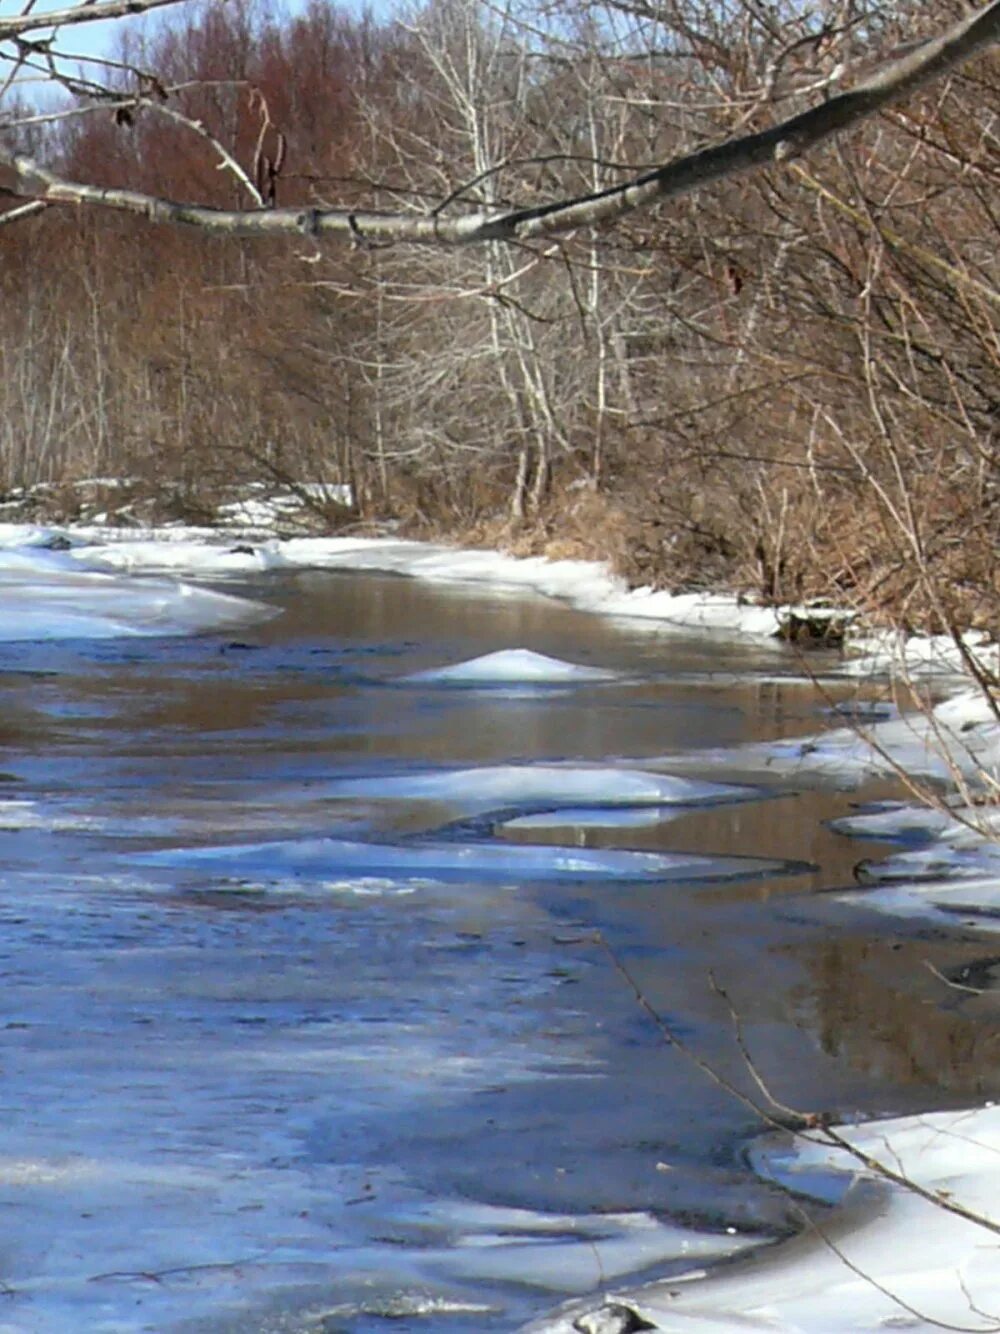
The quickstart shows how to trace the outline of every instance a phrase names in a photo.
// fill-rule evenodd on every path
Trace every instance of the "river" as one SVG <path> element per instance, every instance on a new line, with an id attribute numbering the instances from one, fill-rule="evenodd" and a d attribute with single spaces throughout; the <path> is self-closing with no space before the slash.
<path id="1" fill-rule="evenodd" d="M 930 972 L 983 961 L 981 940 L 877 915 L 826 891 L 852 883 L 856 860 L 881 848 L 836 836 L 824 822 L 889 789 L 794 788 L 782 775 L 737 799 L 505 825 L 562 804 L 505 773 L 493 801 L 464 770 L 577 762 L 613 796 L 620 772 L 672 755 L 688 780 L 732 784 L 712 757 L 721 747 L 820 730 L 856 684 L 809 682 L 793 649 L 684 636 L 580 613 L 539 597 L 489 595 L 381 575 L 277 574 L 239 589 L 280 609 L 274 619 L 237 635 L 0 646 L 2 785 L 0 1199 L 9 1220 L 0 1260 L 0 1329 L 14 1331 L 313 1331 L 367 1334 L 389 1327 L 437 1334 L 510 1331 L 567 1296 L 686 1266 L 693 1257 L 788 1233 L 797 1217 L 786 1193 L 754 1177 L 743 1156 L 761 1121 L 664 1037 L 651 1010 L 714 1072 L 759 1099 L 758 1075 L 780 1102 L 803 1111 L 874 1115 L 950 1106 L 1000 1093 L 989 1021 L 970 1005 L 943 1005 Z M 512 647 L 614 672 L 609 680 L 454 687 L 406 677 Z M 655 874 L 653 861 L 586 861 L 587 851 L 698 855 L 690 873 Z M 734 1012 L 754 1065 L 751 1073 L 735 1039 Z M 573 847 L 583 869 L 547 854 Z"/>

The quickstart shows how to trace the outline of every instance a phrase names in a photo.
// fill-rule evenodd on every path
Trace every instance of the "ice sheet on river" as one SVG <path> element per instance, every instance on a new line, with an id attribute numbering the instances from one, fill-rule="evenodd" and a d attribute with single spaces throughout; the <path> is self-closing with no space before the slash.
<path id="1" fill-rule="evenodd" d="M 565 807 L 560 809 L 515 817 L 503 822 L 502 829 L 517 831 L 547 831 L 566 828 L 583 829 L 628 829 L 649 828 L 676 818 L 683 813 L 681 808 L 647 807 L 619 808 L 601 807 Z"/>
<path id="2" fill-rule="evenodd" d="M 362 890 L 376 879 L 399 882 L 484 881 L 515 884 L 525 881 L 641 881 L 674 882 L 727 879 L 776 873 L 795 868 L 791 864 L 766 858 L 574 848 L 497 843 L 419 842 L 404 844 L 386 844 L 329 839 L 308 839 L 250 844 L 170 849 L 136 855 L 137 865 L 198 869 L 240 889 L 259 884 L 285 887 L 309 884 L 348 890 L 359 876 Z"/>
<path id="3" fill-rule="evenodd" d="M 832 827 L 851 836 L 899 841 L 917 845 L 879 859 L 872 859 L 862 863 L 862 878 L 868 882 L 916 880 L 957 877 L 976 877 L 991 871 L 1000 873 L 1000 809 L 994 806 L 955 806 L 943 809 L 913 805 L 902 805 L 872 813 L 846 817 L 832 823 Z"/>
<path id="4" fill-rule="evenodd" d="M 994 1330 L 1000 1305 L 1000 1267 L 996 1263 L 1000 1189 L 1000 1108 L 989 1108 L 909 1117 L 838 1130 L 850 1146 L 928 1191 L 990 1220 L 993 1231 L 948 1211 L 939 1204 L 902 1186 L 879 1184 L 880 1199 L 850 1207 L 857 1188 L 847 1191 L 844 1216 L 820 1223 L 816 1231 L 703 1277 L 696 1272 L 606 1299 L 638 1314 L 650 1329 L 678 1334 L 687 1330 L 725 1334 L 736 1329 L 774 1334 L 862 1334 L 894 1328 L 921 1331 L 936 1329 Z M 754 1157 L 758 1172 L 805 1193 L 815 1190 L 816 1176 L 860 1173 L 861 1164 L 846 1150 L 823 1142 L 822 1131 L 787 1147 L 764 1146 Z M 572 1334 L 584 1327 L 617 1331 L 641 1327 L 635 1324 L 573 1325 L 582 1312 L 579 1303 L 572 1310 L 530 1324 L 532 1334 Z"/>
<path id="5" fill-rule="evenodd" d="M 706 805 L 756 799 L 762 794 L 758 788 L 648 772 L 638 769 L 596 765 L 514 764 L 455 769 L 415 770 L 401 774 L 340 779 L 322 787 L 323 794 L 334 797 L 442 802 L 466 809 L 485 810 L 532 805 L 559 806 L 586 806 Z"/>
<path id="6" fill-rule="evenodd" d="M 913 804 L 895 803 L 878 810 L 832 821 L 832 827 L 851 836 L 900 842 L 908 845 L 905 850 L 862 862 L 856 872 L 861 883 L 877 886 L 849 896 L 878 910 L 898 915 L 919 916 L 1000 931 L 1000 810 L 995 806 L 965 806 L 957 804 L 940 809 Z"/>
<path id="7" fill-rule="evenodd" d="M 271 608 L 250 600 L 161 578 L 134 578 L 81 570 L 67 552 L 48 550 L 38 546 L 0 547 L 0 642 L 122 638 L 136 636 L 169 636 L 224 630 L 271 616 Z"/>
<path id="8" fill-rule="evenodd" d="M 134 880 L 109 878 L 106 865 L 96 875 L 7 875 L 4 922 L 32 922 L 5 935 L 4 1117 L 0 1119 L 0 1209 L 11 1222 L 5 1234 L 0 1327 L 16 1334 L 74 1334 L 78 1331 L 318 1330 L 372 1317 L 459 1315 L 491 1314 L 507 1330 L 532 1307 L 516 1304 L 528 1284 L 541 1291 L 581 1292 L 650 1263 L 729 1254 L 748 1244 L 743 1235 L 702 1235 L 639 1211 L 591 1216 L 503 1206 L 427 1185 L 427 1168 L 394 1147 L 400 1129 L 448 1115 L 464 1135 L 481 1091 L 568 1078 L 585 1093 L 602 1068 L 572 1002 L 561 1003 L 550 952 L 529 929 L 532 918 L 501 895 L 493 906 L 492 968 L 479 952 L 429 949 L 467 922 L 439 903 L 386 947 L 403 921 L 391 907 L 372 918 L 287 904 L 278 912 L 177 909 L 176 899 L 151 900 Z M 511 1301 L 519 1316 L 502 1319 Z"/>
<path id="9" fill-rule="evenodd" d="M 815 777 L 853 785 L 867 778 L 900 773 L 949 782 L 960 776 L 975 783 L 983 773 L 1000 773 L 1000 727 L 989 703 L 979 691 L 968 691 L 923 710 L 914 710 L 897 717 L 867 725 L 859 723 L 819 733 L 715 751 L 695 752 L 699 772 L 766 774 L 795 781 Z M 683 769 L 693 757 L 664 756 L 662 766 Z"/>
<path id="10" fill-rule="evenodd" d="M 0 1203 L 31 1216 L 31 1226 L 11 1237 L 5 1253 L 6 1314 L 25 1323 L 3 1324 L 5 1330 L 52 1334 L 81 1330 L 191 1329 L 192 1314 L 207 1317 L 210 1330 L 339 1329 L 363 1316 L 395 1321 L 444 1314 L 496 1314 L 489 1289 L 504 1283 L 562 1293 L 587 1292 L 603 1281 L 669 1262 L 726 1258 L 748 1247 L 755 1237 L 702 1233 L 645 1214 L 561 1215 L 444 1200 L 428 1203 L 392 1173 L 282 1162 L 270 1168 L 244 1153 L 200 1164 L 151 1160 L 140 1154 L 19 1158 L 0 1155 Z M 390 1256 L 368 1235 L 381 1225 L 397 1239 Z M 272 1326 L 261 1314 L 277 1296 L 280 1315 Z M 378 1184 L 362 1201 L 366 1182 Z"/>

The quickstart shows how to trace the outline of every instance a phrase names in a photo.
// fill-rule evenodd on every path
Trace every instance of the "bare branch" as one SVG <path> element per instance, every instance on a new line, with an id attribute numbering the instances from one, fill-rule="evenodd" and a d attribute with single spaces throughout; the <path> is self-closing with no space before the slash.
<path id="1" fill-rule="evenodd" d="M 42 201 L 32 201 L 0 213 L 0 226 L 11 224 L 45 211 L 50 206 Z"/>
<path id="2" fill-rule="evenodd" d="M 137 15 L 156 9 L 181 4 L 186 0 L 93 0 L 92 4 L 84 0 L 82 4 L 65 9 L 35 12 L 28 11 L 18 16 L 0 20 L 0 41 L 8 40 L 28 32 L 46 29 L 56 29 L 104 20 L 122 18 Z"/>
<path id="3" fill-rule="evenodd" d="M 0 165 L 13 174 L 13 191 L 51 203 L 75 203 L 134 213 L 156 222 L 180 224 L 232 235 L 257 236 L 281 234 L 344 237 L 359 245 L 402 241 L 454 246 L 496 241 L 514 242 L 605 223 L 720 179 L 794 159 L 893 104 L 1000 40 L 1000 0 L 993 2 L 891 63 L 857 86 L 767 130 L 734 138 L 642 173 L 623 184 L 538 206 L 452 218 L 334 209 L 223 210 L 173 201 L 129 189 L 105 189 L 64 179 L 32 158 L 17 154 L 0 157 Z M 138 11 L 178 0 L 100 0 L 82 12 L 83 17 L 107 16 Z M 80 10 L 71 10 L 72 21 L 82 21 Z"/>
<path id="4" fill-rule="evenodd" d="M 987 1325 L 966 1326 L 939 1320 L 912 1305 L 879 1281 L 872 1274 L 852 1261 L 840 1246 L 801 1209 L 797 1209 L 798 1215 L 810 1230 L 837 1258 L 842 1264 L 856 1276 L 873 1287 L 891 1302 L 921 1322 L 942 1329 L 953 1331 L 957 1334 L 996 1334 L 1000 1329 L 994 1318 L 980 1311 L 970 1302 L 971 1310 L 992 1322 Z"/>

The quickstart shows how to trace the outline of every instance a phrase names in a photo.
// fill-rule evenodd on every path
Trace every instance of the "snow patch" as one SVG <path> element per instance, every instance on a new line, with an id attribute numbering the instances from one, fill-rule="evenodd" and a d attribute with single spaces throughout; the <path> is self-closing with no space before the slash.
<path id="1" fill-rule="evenodd" d="M 311 501 L 324 505 L 337 505 L 349 509 L 353 503 L 352 488 L 346 484 L 322 483 L 300 483 L 291 491 L 269 492 L 262 482 L 248 486 L 246 495 L 237 500 L 219 505 L 216 512 L 219 523 L 235 527 L 273 528 L 301 516 Z"/>

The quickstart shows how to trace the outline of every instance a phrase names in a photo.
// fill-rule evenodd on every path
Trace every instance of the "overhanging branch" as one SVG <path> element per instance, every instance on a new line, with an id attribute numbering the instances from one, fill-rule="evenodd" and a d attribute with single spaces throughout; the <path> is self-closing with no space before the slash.
<path id="1" fill-rule="evenodd" d="M 359 245 L 405 242 L 455 246 L 495 241 L 522 241 L 604 223 L 721 179 L 796 158 L 908 95 L 1000 41 L 1000 0 L 987 5 L 850 89 L 767 130 L 734 138 L 652 169 L 607 189 L 537 206 L 451 218 L 339 209 L 275 209 L 223 210 L 173 201 L 128 189 L 105 189 L 65 179 L 24 155 L 0 155 L 0 171 L 14 179 L 0 182 L 11 193 L 52 204 L 71 203 L 134 213 L 157 222 L 192 226 L 206 231 L 241 236 L 299 235 L 344 237 Z M 99 0 L 85 13 L 103 16 L 173 3 L 177 0 Z"/>
<path id="2" fill-rule="evenodd" d="M 185 0 L 88 0 L 83 0 L 81 4 L 64 9 L 34 11 L 30 7 L 20 15 L 0 19 L 0 42 L 32 32 L 50 29 L 57 29 L 104 20 L 111 20 L 141 14 L 154 9 L 180 4 Z"/>

